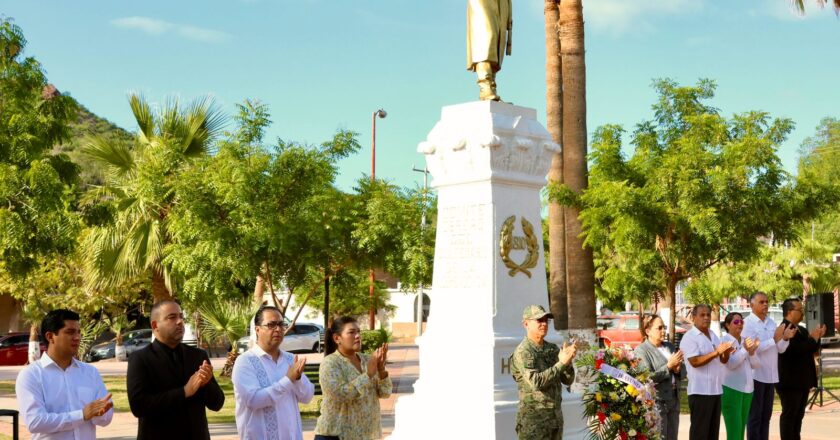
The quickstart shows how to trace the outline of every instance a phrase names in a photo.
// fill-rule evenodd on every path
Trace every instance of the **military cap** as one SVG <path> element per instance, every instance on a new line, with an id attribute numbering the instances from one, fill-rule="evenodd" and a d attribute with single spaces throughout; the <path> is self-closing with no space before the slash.
<path id="1" fill-rule="evenodd" d="M 529 305 L 524 309 L 523 314 L 523 320 L 535 320 L 540 319 L 547 316 L 548 318 L 553 319 L 553 315 L 545 310 L 542 306 L 538 305 Z"/>

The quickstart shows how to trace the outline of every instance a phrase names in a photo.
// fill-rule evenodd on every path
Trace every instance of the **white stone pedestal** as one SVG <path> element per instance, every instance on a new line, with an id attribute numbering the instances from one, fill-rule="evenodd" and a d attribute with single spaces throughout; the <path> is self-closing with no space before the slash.
<path id="1" fill-rule="evenodd" d="M 420 376 L 414 386 L 414 395 L 400 398 L 396 405 L 395 429 L 390 439 L 515 439 L 515 418 L 519 393 L 509 370 L 508 358 L 524 336 L 521 311 L 529 304 L 540 304 L 549 308 L 542 237 L 540 191 L 545 185 L 552 154 L 560 149 L 537 119 L 535 110 L 492 101 L 478 101 L 443 108 L 441 119 L 418 149 L 424 153 L 438 193 L 438 213 L 433 285 L 434 289 L 427 331 L 420 339 Z M 584 438 L 585 424 L 580 415 L 580 396 L 569 394 L 563 405 L 566 433 L 563 439 Z M 503 240 L 503 230 L 510 231 Z"/>

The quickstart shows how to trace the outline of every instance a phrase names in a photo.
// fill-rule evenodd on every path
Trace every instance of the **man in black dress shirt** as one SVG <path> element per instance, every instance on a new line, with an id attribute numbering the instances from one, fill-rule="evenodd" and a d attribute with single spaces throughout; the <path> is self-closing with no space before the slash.
<path id="1" fill-rule="evenodd" d="M 813 330 L 810 334 L 803 328 L 798 325 L 802 320 L 804 315 L 802 302 L 798 299 L 788 299 L 783 302 L 782 308 L 784 316 L 783 325 L 792 326 L 798 331 L 791 339 L 787 351 L 778 355 L 779 381 L 775 386 L 782 405 L 782 412 L 780 418 L 780 435 L 782 440 L 799 440 L 801 428 L 810 390 L 817 385 L 816 369 L 814 359 L 814 355 L 818 350 L 821 337 L 825 334 L 825 326 L 823 325 Z"/>
<path id="2" fill-rule="evenodd" d="M 129 360 L 127 379 L 127 390 L 131 411 L 139 420 L 137 438 L 142 440 L 187 439 L 210 440 L 205 407 L 217 412 L 224 405 L 224 394 L 216 381 L 207 355 L 204 351 L 181 343 L 184 333 L 184 318 L 180 307 L 175 301 L 161 301 L 153 306 L 151 313 L 151 323 L 155 339 L 152 344 L 132 354 Z"/>

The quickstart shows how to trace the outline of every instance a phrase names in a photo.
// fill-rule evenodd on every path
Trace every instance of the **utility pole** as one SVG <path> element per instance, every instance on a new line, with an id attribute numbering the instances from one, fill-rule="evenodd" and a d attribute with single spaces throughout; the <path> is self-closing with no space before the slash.
<path id="1" fill-rule="evenodd" d="M 416 308 L 417 334 L 418 337 L 422 335 L 423 321 L 423 317 L 424 299 L 425 297 L 423 284 L 421 280 L 419 287 L 419 293 Z M 424 179 L 423 208 L 421 218 L 421 233 L 425 233 L 426 223 L 426 195 L 428 191 L 428 179 L 429 173 L 427 165 L 423 169 L 419 169 L 413 166 L 413 171 L 424 173 Z"/>

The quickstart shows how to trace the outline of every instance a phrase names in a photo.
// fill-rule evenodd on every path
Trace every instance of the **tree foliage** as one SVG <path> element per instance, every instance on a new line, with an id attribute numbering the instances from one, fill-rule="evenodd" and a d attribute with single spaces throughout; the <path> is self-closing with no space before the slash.
<path id="1" fill-rule="evenodd" d="M 633 153 L 628 159 L 622 151 L 623 128 L 612 124 L 596 129 L 592 145 L 590 187 L 579 199 L 566 202 L 581 204 L 585 244 L 594 250 L 600 293 L 640 299 L 663 297 L 668 306 L 674 305 L 676 284 L 691 277 L 696 278 L 718 263 L 748 261 L 757 255 L 762 247 L 759 237 L 772 237 L 778 241 L 794 238 L 794 225 L 815 212 L 825 198 L 820 190 L 804 191 L 783 169 L 776 152 L 794 125 L 787 119 L 773 119 L 765 112 L 753 111 L 737 114 L 727 119 L 708 103 L 714 95 L 714 81 L 700 80 L 696 86 L 680 86 L 672 80 L 656 80 L 653 85 L 660 97 L 653 107 L 654 119 L 640 123 L 630 135 Z"/>
<path id="2" fill-rule="evenodd" d="M 8 19 L 0 18 L 0 273 L 12 277 L 23 277 L 36 268 L 43 259 L 72 252 L 80 225 L 78 217 L 72 210 L 75 196 L 73 190 L 78 174 L 78 168 L 63 154 L 51 155 L 52 147 L 68 137 L 68 123 L 75 114 L 76 106 L 72 99 L 59 93 L 52 85 L 48 84 L 40 63 L 32 57 L 21 57 L 27 43 L 21 29 Z"/>

